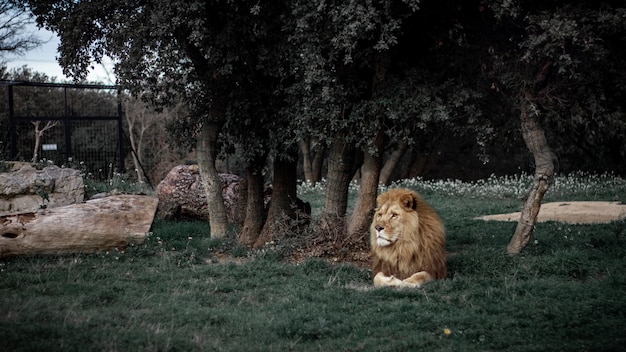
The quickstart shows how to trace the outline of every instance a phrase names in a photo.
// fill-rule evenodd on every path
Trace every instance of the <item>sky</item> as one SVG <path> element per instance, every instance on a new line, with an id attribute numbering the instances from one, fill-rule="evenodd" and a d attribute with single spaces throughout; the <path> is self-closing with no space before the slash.
<path id="1" fill-rule="evenodd" d="M 56 60 L 57 52 L 57 48 L 60 41 L 58 37 L 52 32 L 42 29 L 38 29 L 34 24 L 29 31 L 45 42 L 40 46 L 27 52 L 23 56 L 7 55 L 2 58 L 9 69 L 19 67 L 26 65 L 35 71 L 44 73 L 49 77 L 56 77 L 56 83 L 66 82 L 71 80 L 63 74 L 62 69 Z M 113 76 L 109 78 L 104 67 L 96 64 L 86 79 L 90 82 L 99 82 L 105 84 L 115 84 Z M 112 63 L 105 63 L 112 76 Z"/>

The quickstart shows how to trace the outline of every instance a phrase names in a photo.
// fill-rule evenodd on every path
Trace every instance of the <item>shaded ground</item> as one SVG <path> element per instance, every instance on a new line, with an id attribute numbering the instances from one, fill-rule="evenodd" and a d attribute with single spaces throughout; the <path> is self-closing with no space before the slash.
<path id="1" fill-rule="evenodd" d="M 294 264 L 299 264 L 310 258 L 322 258 L 332 263 L 350 263 L 362 268 L 368 268 L 372 265 L 368 239 L 346 239 L 336 234 L 327 233 L 314 235 L 310 233 L 306 236 L 295 238 L 289 238 L 279 241 L 281 250 L 285 254 L 288 261 Z M 577 224 L 607 223 L 626 219 L 626 205 L 619 202 L 586 201 L 584 202 L 556 202 L 542 204 L 538 218 L 538 222 L 555 221 Z M 518 221 L 521 213 L 514 213 L 487 215 L 475 219 L 495 221 Z M 215 261 L 220 262 L 229 262 L 242 263 L 247 262 L 249 258 L 235 258 L 225 253 L 216 253 Z"/>
<path id="2" fill-rule="evenodd" d="M 619 202 L 591 201 L 580 201 L 576 202 L 555 202 L 542 204 L 538 218 L 538 222 L 555 221 L 577 224 L 607 223 L 626 219 L 626 204 Z M 292 262 L 299 263 L 310 257 L 325 258 L 332 262 L 348 262 L 367 269 L 371 264 L 368 240 L 357 240 L 343 239 L 327 234 L 299 243 L 300 245 L 294 246 L 290 256 Z M 477 218 L 484 220 L 509 221 L 518 221 L 521 212 L 516 213 L 488 215 Z"/>
<path id="3" fill-rule="evenodd" d="M 371 266 L 371 259 L 368 238 L 362 239 L 343 239 L 327 234 L 320 235 L 300 246 L 295 246 L 291 252 L 290 261 L 296 263 L 300 263 L 309 258 L 324 258 L 333 263 L 351 263 L 359 267 L 368 268 Z"/>
<path id="4" fill-rule="evenodd" d="M 614 221 L 626 219 L 626 204 L 619 202 L 589 201 L 579 201 L 577 202 L 555 202 L 542 204 L 538 216 L 538 222 L 555 221 L 576 224 L 608 223 Z M 483 220 L 508 221 L 518 221 L 521 215 L 520 211 L 515 213 L 488 215 L 477 218 Z"/>

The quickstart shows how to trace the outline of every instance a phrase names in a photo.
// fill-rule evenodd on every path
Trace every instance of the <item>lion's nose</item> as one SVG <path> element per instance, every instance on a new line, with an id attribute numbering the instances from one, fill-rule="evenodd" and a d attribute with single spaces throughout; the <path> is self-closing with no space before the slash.
<path id="1" fill-rule="evenodd" d="M 375 227 L 376 231 L 380 232 L 381 231 L 385 228 L 379 225 L 376 225 Z"/>

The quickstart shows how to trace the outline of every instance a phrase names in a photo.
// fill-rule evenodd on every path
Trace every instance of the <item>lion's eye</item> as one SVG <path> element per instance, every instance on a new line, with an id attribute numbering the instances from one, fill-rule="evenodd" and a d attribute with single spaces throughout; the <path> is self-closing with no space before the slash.
<path id="1" fill-rule="evenodd" d="M 398 214 L 394 213 L 392 213 L 391 216 L 392 219 L 394 219 L 398 217 Z"/>

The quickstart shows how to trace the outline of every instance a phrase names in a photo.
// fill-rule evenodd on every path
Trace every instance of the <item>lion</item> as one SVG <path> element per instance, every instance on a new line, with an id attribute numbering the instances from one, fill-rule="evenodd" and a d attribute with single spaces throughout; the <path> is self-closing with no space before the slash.
<path id="1" fill-rule="evenodd" d="M 387 286 L 418 287 L 432 280 L 445 278 L 447 274 L 445 242 L 445 229 L 442 221 L 433 208 L 421 198 L 417 192 L 407 189 L 398 188 L 390 190 L 379 195 L 377 199 L 377 206 L 371 226 L 371 250 L 373 257 L 373 279 L 375 287 Z"/>

